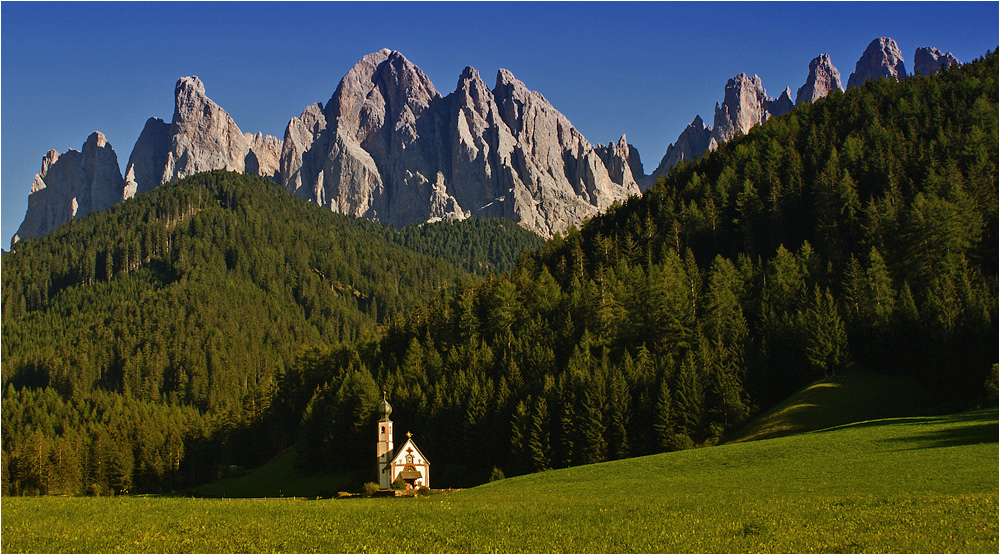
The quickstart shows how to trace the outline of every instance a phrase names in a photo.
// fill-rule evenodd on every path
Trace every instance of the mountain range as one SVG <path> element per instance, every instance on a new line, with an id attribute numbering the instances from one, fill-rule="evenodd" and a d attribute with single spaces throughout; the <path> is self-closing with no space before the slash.
<path id="1" fill-rule="evenodd" d="M 655 170 L 645 175 L 639 153 L 623 135 L 617 143 L 592 145 L 542 94 L 531 90 L 507 70 L 499 69 L 492 90 L 471 66 L 464 69 L 453 92 L 443 96 L 426 75 L 399 52 L 386 49 L 365 56 L 345 75 L 326 105 L 315 102 L 289 121 L 283 138 L 243 132 L 229 114 L 207 96 L 204 83 L 194 75 L 177 80 L 172 122 L 149 118 L 134 146 L 123 177 L 115 151 L 102 133 L 95 131 L 79 151 L 47 152 L 31 187 L 25 217 L 13 240 L 49 233 L 65 221 L 110 206 L 169 181 L 213 169 L 231 170 L 270 178 L 294 194 L 334 211 L 397 226 L 436 220 L 460 220 L 475 216 L 507 218 L 546 238 L 644 190 L 681 161 L 693 159 L 774 116 L 788 112 L 796 104 L 815 101 L 842 87 L 839 73 L 826 53 L 810 61 L 808 77 L 793 99 L 789 87 L 776 99 L 768 97 L 760 78 L 741 73 L 727 82 L 722 103 L 717 103 L 711 128 L 698 115 L 669 147 Z M 874 78 L 904 79 L 907 75 L 899 48 L 893 40 L 882 36 L 869 44 L 848 81 L 848 89 Z M 914 53 L 915 71 L 926 74 L 960 63 L 951 54 L 923 46 Z"/>

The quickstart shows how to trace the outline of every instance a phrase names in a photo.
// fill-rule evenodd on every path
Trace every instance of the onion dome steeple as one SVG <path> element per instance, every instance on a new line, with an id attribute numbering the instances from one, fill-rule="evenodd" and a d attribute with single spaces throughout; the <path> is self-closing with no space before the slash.
<path id="1" fill-rule="evenodd" d="M 383 391 L 383 400 L 378 406 L 377 410 L 380 417 L 380 421 L 387 421 L 392 411 L 392 407 L 391 406 L 386 399 L 386 395 Z"/>

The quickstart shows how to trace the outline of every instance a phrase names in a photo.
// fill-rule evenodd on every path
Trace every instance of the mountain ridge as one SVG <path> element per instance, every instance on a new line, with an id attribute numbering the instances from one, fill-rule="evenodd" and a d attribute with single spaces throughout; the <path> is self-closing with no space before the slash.
<path id="1" fill-rule="evenodd" d="M 89 185 L 101 197 L 122 201 L 171 180 L 209 169 L 226 169 L 268 177 L 299 196 L 336 211 L 399 226 L 426 221 L 465 219 L 472 216 L 508 218 L 546 238 L 646 189 L 681 161 L 692 159 L 803 101 L 813 101 L 840 87 L 839 74 L 826 54 L 810 62 L 810 75 L 793 102 L 789 86 L 775 100 L 767 96 L 759 77 L 742 73 L 727 82 L 723 103 L 717 103 L 712 127 L 697 117 L 667 149 L 656 169 L 646 176 L 638 151 L 623 138 L 616 143 L 592 144 L 540 93 L 530 90 L 508 70 L 499 69 L 492 90 L 473 67 L 463 69 L 454 91 L 443 96 L 423 72 L 398 51 L 385 49 L 366 55 L 347 72 L 326 104 L 314 103 L 289 120 L 283 138 L 243 132 L 227 112 L 207 96 L 204 83 L 194 75 L 177 80 L 174 111 L 171 123 L 149 117 L 133 148 L 125 171 Z M 49 173 L 44 163 L 29 196 L 29 209 L 11 244 L 26 236 L 46 234 L 66 220 L 109 205 L 106 201 L 92 207 L 77 191 L 79 183 Z M 905 73 L 879 73 L 879 67 L 903 67 L 898 45 L 884 36 L 871 42 L 851 77 L 905 77 Z M 922 73 L 960 63 L 934 48 L 918 48 Z M 30 198 L 43 187 L 51 191 Z"/>

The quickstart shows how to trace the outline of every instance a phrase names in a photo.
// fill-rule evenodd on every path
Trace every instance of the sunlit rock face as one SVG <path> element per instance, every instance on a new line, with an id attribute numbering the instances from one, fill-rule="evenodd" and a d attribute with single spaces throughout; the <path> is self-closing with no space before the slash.
<path id="1" fill-rule="evenodd" d="M 63 223 L 92 211 L 107 208 L 123 199 L 124 185 L 116 154 L 102 133 L 96 131 L 88 137 L 80 152 L 72 149 L 62 154 L 52 150 L 43 157 L 40 171 L 35 175 L 29 194 L 26 215 L 13 239 L 14 243 L 23 238 L 48 234 Z"/>
<path id="2" fill-rule="evenodd" d="M 821 54 L 809 63 L 809 72 L 806 82 L 797 91 L 795 103 L 797 105 L 806 102 L 813 102 L 824 97 L 834 90 L 842 90 L 840 74 L 828 54 Z"/>
<path id="3" fill-rule="evenodd" d="M 596 149 L 540 94 L 529 90 L 507 70 L 499 69 L 494 87 L 488 87 L 474 68 L 465 68 L 454 92 L 442 97 L 424 73 L 400 53 L 386 49 L 363 57 L 341 81 L 325 108 L 316 103 L 288 123 L 280 163 L 282 182 L 288 190 L 335 211 L 396 225 L 443 219 L 463 219 L 474 215 L 507 217 L 546 237 L 578 223 L 639 190 L 628 148 Z"/>
<path id="4" fill-rule="evenodd" d="M 222 169 L 276 178 L 278 171 L 278 160 L 282 149 L 281 142 L 275 137 L 243 133 L 228 113 L 206 95 L 204 84 L 197 76 L 179 78 L 175 87 L 175 103 L 172 121 L 168 124 L 156 118 L 149 118 L 134 147 L 126 169 L 126 197 L 147 191 L 163 183 L 204 171 Z"/>

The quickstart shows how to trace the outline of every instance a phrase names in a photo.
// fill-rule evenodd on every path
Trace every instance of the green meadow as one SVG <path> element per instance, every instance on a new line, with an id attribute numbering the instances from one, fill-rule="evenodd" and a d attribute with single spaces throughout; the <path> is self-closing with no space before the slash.
<path id="1" fill-rule="evenodd" d="M 998 411 L 994 408 L 945 416 L 895 418 L 866 421 L 771 439 L 736 443 L 521 476 L 462 491 L 436 494 L 426 498 L 289 500 L 285 499 L 201 499 L 158 497 L 87 498 L 2 498 L 2 552 L 998 552 Z"/>

